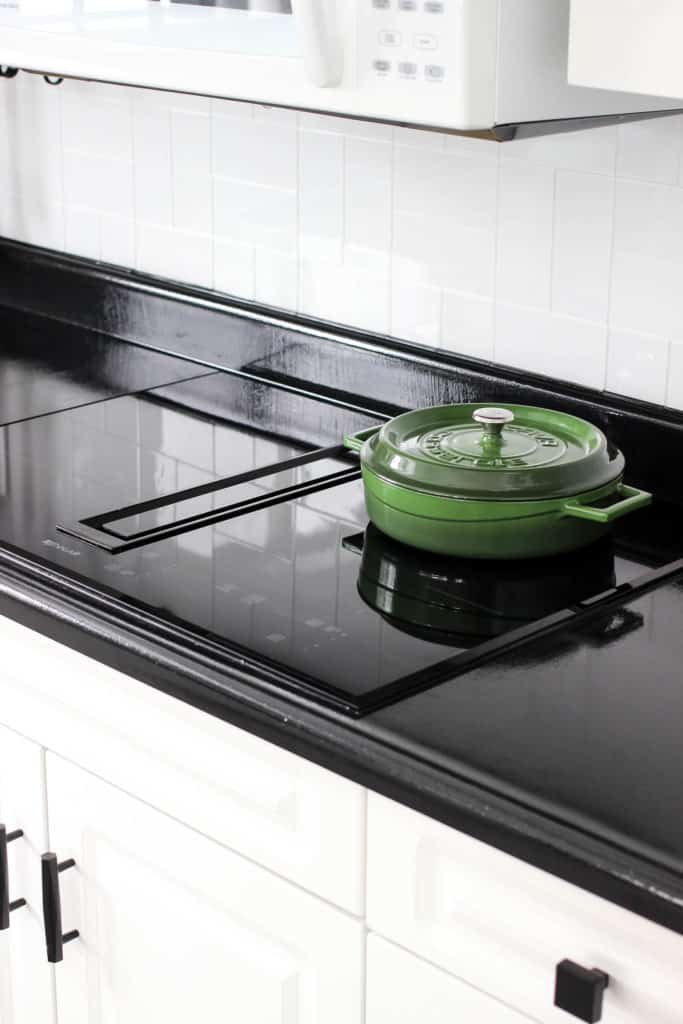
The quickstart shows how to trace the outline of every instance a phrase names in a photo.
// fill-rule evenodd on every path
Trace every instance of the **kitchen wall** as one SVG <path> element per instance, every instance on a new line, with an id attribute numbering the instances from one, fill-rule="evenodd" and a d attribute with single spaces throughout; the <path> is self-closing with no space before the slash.
<path id="1" fill-rule="evenodd" d="M 679 117 L 503 145 L 228 102 L 77 82 L 52 87 L 24 72 L 13 80 L 1 80 L 0 233 L 9 237 L 145 271 L 452 351 L 683 409 L 683 122 Z"/>

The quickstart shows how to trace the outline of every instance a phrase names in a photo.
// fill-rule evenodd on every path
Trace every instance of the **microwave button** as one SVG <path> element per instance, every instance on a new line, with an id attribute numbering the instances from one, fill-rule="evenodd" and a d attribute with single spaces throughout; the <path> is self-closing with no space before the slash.
<path id="1" fill-rule="evenodd" d="M 444 3 L 440 0 L 425 0 L 424 8 L 427 13 L 438 14 L 444 13 Z"/>
<path id="2" fill-rule="evenodd" d="M 414 39 L 415 48 L 422 50 L 436 50 L 438 45 L 437 40 L 434 36 L 427 34 L 417 34 Z"/>
<path id="3" fill-rule="evenodd" d="M 393 31 L 388 30 L 379 32 L 379 41 L 382 46 L 400 46 L 402 41 L 400 33 Z"/>
<path id="4" fill-rule="evenodd" d="M 383 59 L 377 59 L 373 61 L 373 69 L 378 73 L 383 74 L 387 74 L 391 69 L 391 62 L 387 60 Z"/>
<path id="5" fill-rule="evenodd" d="M 399 62 L 398 69 L 400 76 L 408 78 L 415 78 L 417 74 L 417 66 L 414 62 Z"/>
<path id="6" fill-rule="evenodd" d="M 438 65 L 426 65 L 424 70 L 426 78 L 432 81 L 442 81 L 445 77 L 445 67 Z"/>
<path id="7" fill-rule="evenodd" d="M 417 8 L 417 4 L 416 0 L 398 0 L 398 4 L 399 10 L 406 12 L 414 12 Z"/>

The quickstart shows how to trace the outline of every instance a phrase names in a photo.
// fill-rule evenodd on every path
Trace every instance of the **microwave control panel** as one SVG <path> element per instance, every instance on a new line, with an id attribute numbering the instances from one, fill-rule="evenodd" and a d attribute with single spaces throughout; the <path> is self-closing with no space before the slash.
<path id="1" fill-rule="evenodd" d="M 435 88 L 445 85 L 454 72 L 453 64 L 459 25 L 458 9 L 462 6 L 460 0 L 358 0 L 360 11 L 358 57 L 358 82 L 364 88 L 394 86 L 398 83 Z"/>

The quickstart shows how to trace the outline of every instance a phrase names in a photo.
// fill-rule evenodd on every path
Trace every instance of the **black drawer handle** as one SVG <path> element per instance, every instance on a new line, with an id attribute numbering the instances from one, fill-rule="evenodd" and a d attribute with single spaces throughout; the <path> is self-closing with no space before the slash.
<path id="1" fill-rule="evenodd" d="M 587 969 L 567 959 L 557 964 L 554 1005 L 580 1020 L 594 1024 L 602 1019 L 604 992 L 609 983 L 609 975 L 597 969 Z"/>
<path id="2" fill-rule="evenodd" d="M 5 825 L 0 823 L 0 931 L 8 930 L 10 923 L 10 913 L 26 905 L 26 900 L 22 898 L 10 901 L 8 859 L 8 844 L 24 836 L 23 830 L 18 829 L 8 833 Z"/>
<path id="3" fill-rule="evenodd" d="M 79 934 L 78 930 L 73 930 L 66 933 L 62 933 L 62 922 L 59 874 L 75 866 L 75 860 L 71 858 L 59 863 L 55 854 L 49 852 L 42 855 L 41 861 L 42 879 L 42 893 L 45 936 L 48 962 L 57 963 L 63 961 L 63 945 L 77 938 Z"/>

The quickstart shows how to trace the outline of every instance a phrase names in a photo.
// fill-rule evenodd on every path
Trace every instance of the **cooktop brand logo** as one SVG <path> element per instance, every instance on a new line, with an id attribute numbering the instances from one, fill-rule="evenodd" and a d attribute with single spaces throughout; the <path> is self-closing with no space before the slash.
<path id="1" fill-rule="evenodd" d="M 42 541 L 43 545 L 67 555 L 74 557 L 81 557 L 82 552 L 78 550 L 69 548 L 62 544 L 48 538 L 47 538 Z"/>

